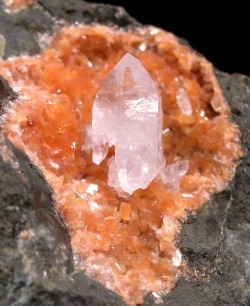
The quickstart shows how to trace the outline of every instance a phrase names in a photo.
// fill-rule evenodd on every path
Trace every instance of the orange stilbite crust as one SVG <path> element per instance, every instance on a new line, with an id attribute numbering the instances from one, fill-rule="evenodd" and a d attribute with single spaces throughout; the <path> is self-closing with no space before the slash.
<path id="1" fill-rule="evenodd" d="M 64 29 L 54 37 L 51 44 L 39 55 L 31 57 L 27 56 L 0 61 L 1 74 L 19 95 L 17 101 L 6 109 L 3 125 L 4 134 L 15 146 L 27 154 L 31 160 L 43 173 L 54 192 L 53 196 L 55 207 L 64 221 L 70 234 L 76 270 L 84 270 L 86 274 L 118 293 L 129 306 L 143 302 L 143 297 L 149 292 L 156 292 L 155 296 L 160 296 L 172 289 L 185 263 L 181 258 L 175 239 L 180 230 L 180 220 L 185 220 L 187 212 L 198 210 L 215 193 L 224 189 L 234 174 L 236 163 L 242 153 L 239 143 L 239 131 L 237 126 L 230 121 L 230 110 L 221 92 L 210 64 L 187 47 L 180 44 L 173 35 L 153 27 L 135 28 L 126 32 L 113 28 L 98 26 L 71 26 Z M 115 191 L 107 185 L 107 159 L 98 166 L 92 163 L 91 154 L 82 150 L 85 141 L 84 124 L 91 124 L 91 117 L 94 98 L 104 78 L 127 51 L 139 59 L 159 86 L 162 99 L 164 116 L 163 121 L 164 128 L 163 137 L 164 154 L 168 164 L 184 159 L 189 161 L 189 172 L 181 178 L 179 190 L 174 190 L 169 186 L 165 186 L 158 177 L 144 190 L 138 190 L 126 200 L 119 197 Z M 183 113 L 176 100 L 177 93 L 180 88 L 184 89 L 189 98 L 192 110 L 191 114 Z M 110 150 L 109 157 L 114 153 Z"/>
<path id="2" fill-rule="evenodd" d="M 129 203 L 123 202 L 120 205 L 120 210 L 121 216 L 124 221 L 128 221 L 130 220 L 131 210 L 131 205 Z"/>

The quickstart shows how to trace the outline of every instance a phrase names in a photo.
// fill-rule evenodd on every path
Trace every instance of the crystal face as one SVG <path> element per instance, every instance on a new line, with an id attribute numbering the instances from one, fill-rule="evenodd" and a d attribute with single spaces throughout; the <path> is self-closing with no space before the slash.
<path id="1" fill-rule="evenodd" d="M 110 147 L 114 146 L 115 154 L 109 161 L 109 165 L 108 184 L 116 189 L 119 194 L 126 193 L 131 194 L 138 189 L 145 189 L 156 176 L 159 172 L 163 164 L 162 151 L 162 113 L 161 100 L 156 83 L 152 79 L 139 60 L 127 53 L 112 70 L 104 80 L 101 88 L 98 93 L 94 102 L 93 110 L 92 129 L 92 138 L 93 162 L 97 164 L 101 163 L 107 155 Z"/>

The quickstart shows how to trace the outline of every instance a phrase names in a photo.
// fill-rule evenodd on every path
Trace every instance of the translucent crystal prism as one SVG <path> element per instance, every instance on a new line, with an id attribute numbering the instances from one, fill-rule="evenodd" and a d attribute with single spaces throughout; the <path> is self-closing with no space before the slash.
<path id="1" fill-rule="evenodd" d="M 162 140 L 162 111 L 161 100 L 156 83 L 152 79 L 140 62 L 130 54 L 126 54 L 113 69 L 105 79 L 95 99 L 93 108 L 92 131 L 92 158 L 94 163 L 100 164 L 106 157 L 110 147 L 114 146 L 115 154 L 109 161 L 109 173 L 108 184 L 116 189 L 119 194 L 125 193 L 131 194 L 136 190 L 140 188 L 145 189 L 160 171 L 163 165 Z"/>
<path id="2" fill-rule="evenodd" d="M 187 115 L 191 115 L 192 113 L 192 107 L 188 96 L 184 88 L 179 88 L 177 92 L 176 98 L 177 102 L 178 105 L 183 113 Z"/>

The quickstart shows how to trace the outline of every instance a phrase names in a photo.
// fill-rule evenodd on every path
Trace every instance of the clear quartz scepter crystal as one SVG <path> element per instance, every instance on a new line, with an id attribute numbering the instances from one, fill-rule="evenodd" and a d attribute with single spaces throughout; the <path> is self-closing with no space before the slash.
<path id="1" fill-rule="evenodd" d="M 145 189 L 161 170 L 163 166 L 162 137 L 162 106 L 157 84 L 152 79 L 138 59 L 127 53 L 106 77 L 95 99 L 93 108 L 92 131 L 92 158 L 94 163 L 99 164 L 106 158 L 109 148 L 114 146 L 115 154 L 109 160 L 109 165 L 108 184 L 116 189 L 121 196 L 124 192 L 129 195 L 139 188 Z"/>

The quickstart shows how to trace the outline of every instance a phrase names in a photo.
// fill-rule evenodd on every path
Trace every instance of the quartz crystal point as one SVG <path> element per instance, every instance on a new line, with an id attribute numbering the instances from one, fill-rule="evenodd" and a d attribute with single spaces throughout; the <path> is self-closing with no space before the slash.
<path id="1" fill-rule="evenodd" d="M 140 188 L 145 189 L 160 171 L 163 165 L 162 140 L 162 111 L 161 100 L 156 83 L 152 79 L 140 62 L 130 54 L 126 54 L 113 69 L 104 80 L 94 102 L 93 110 L 92 129 L 92 158 L 94 163 L 99 164 L 104 160 L 110 147 L 114 146 L 115 151 L 114 156 L 110 158 L 109 165 L 108 184 L 116 189 L 121 196 L 124 193 L 131 194 L 136 190 Z"/>

